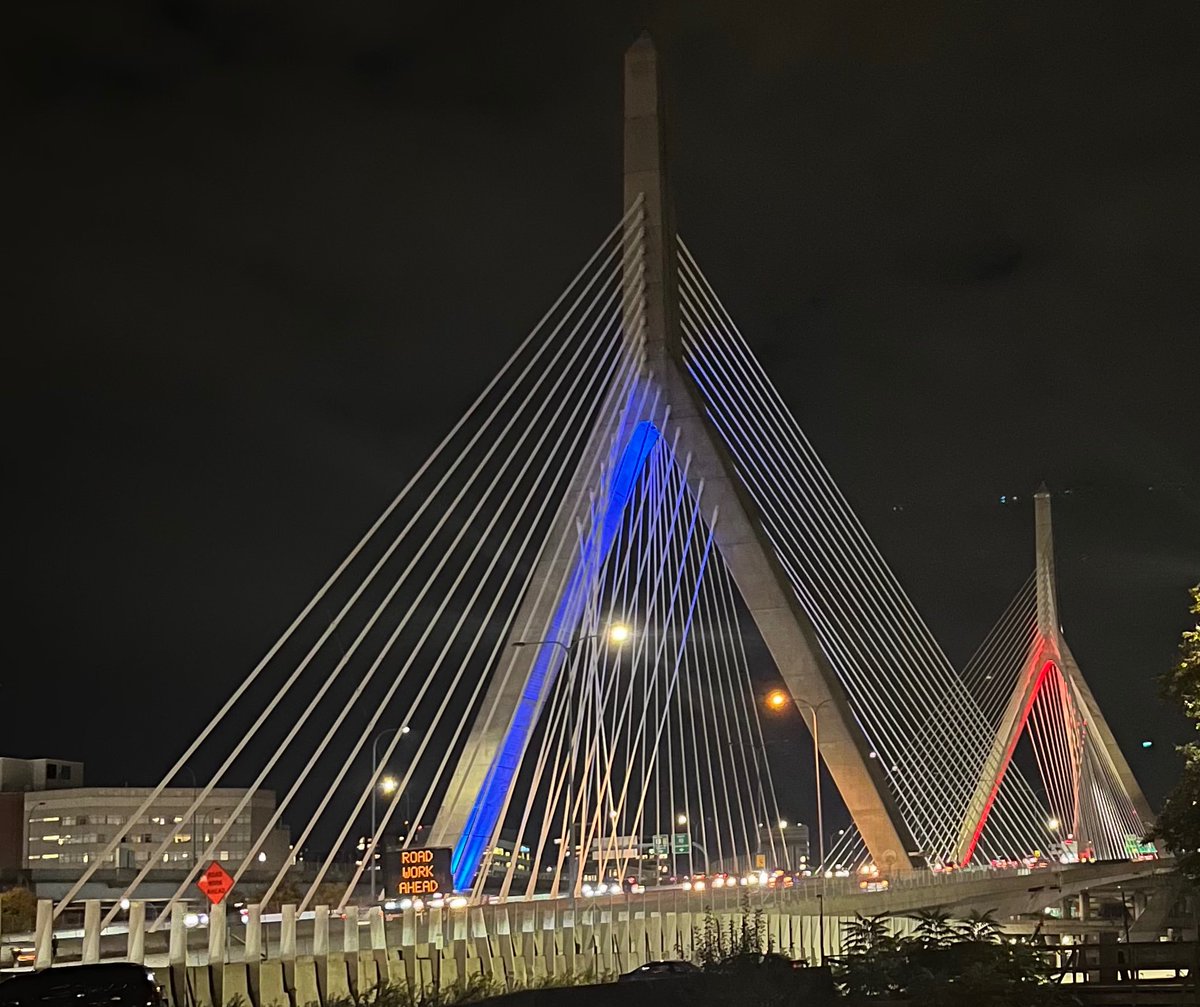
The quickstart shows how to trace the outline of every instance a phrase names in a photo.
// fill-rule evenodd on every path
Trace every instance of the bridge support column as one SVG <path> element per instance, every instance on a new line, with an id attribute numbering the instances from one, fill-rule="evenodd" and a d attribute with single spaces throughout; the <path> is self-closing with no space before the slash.
<path id="1" fill-rule="evenodd" d="M 35 969 L 41 970 L 50 967 L 53 963 L 53 913 L 54 903 L 49 900 L 39 900 L 36 911 L 35 934 Z"/>
<path id="2" fill-rule="evenodd" d="M 557 954 L 556 931 L 557 914 L 554 907 L 546 906 L 542 913 L 541 942 L 541 948 L 546 977 L 554 977 L 557 973 Z"/>
<path id="3" fill-rule="evenodd" d="M 247 980 L 249 988 L 249 1003 L 262 1005 L 261 988 L 261 973 L 263 954 L 261 909 L 260 903 L 247 906 L 244 939 L 244 958 L 247 968 Z"/>
<path id="4" fill-rule="evenodd" d="M 576 949 L 575 920 L 575 912 L 573 908 L 563 909 L 561 914 L 562 922 L 562 941 L 565 972 L 572 977 L 578 969 Z"/>
<path id="5" fill-rule="evenodd" d="M 81 961 L 85 964 L 92 964 L 98 962 L 100 958 L 101 915 L 100 901 L 89 899 L 84 902 L 84 917 Z"/>
<path id="6" fill-rule="evenodd" d="M 329 920 L 330 910 L 328 905 L 317 905 L 314 910 L 314 916 L 312 926 L 312 942 L 311 949 L 315 964 L 317 983 L 324 999 L 328 995 L 329 949 Z"/>
<path id="7" fill-rule="evenodd" d="M 281 910 L 280 937 L 280 958 L 282 970 L 283 984 L 291 997 L 295 994 L 297 977 L 296 970 L 297 945 L 296 940 L 296 905 L 282 905 Z"/>
<path id="8" fill-rule="evenodd" d="M 221 1007 L 225 1002 L 224 977 L 224 967 L 227 955 L 226 943 L 227 925 L 227 913 L 223 902 L 210 906 L 208 929 L 208 980 L 214 1007 Z"/>
<path id="9" fill-rule="evenodd" d="M 227 917 L 226 910 L 223 904 L 216 904 L 211 907 L 208 925 L 208 961 L 210 965 L 223 964 L 227 958 L 226 951 Z"/>
<path id="10" fill-rule="evenodd" d="M 127 941 L 127 961 L 138 964 L 143 964 L 145 959 L 145 903 L 139 900 L 131 902 L 128 914 Z"/>
<path id="11" fill-rule="evenodd" d="M 470 937 L 473 943 L 479 962 L 480 974 L 487 979 L 494 980 L 495 972 L 488 935 L 488 928 L 484 909 L 480 907 L 474 907 L 469 910 L 470 916 Z"/>
<path id="12" fill-rule="evenodd" d="M 494 931 L 497 940 L 506 987 L 511 989 L 515 986 L 516 968 L 509 909 L 505 906 L 499 906 L 494 919 Z"/>
<path id="13" fill-rule="evenodd" d="M 599 949 L 599 969 L 606 974 L 613 972 L 613 911 L 609 909 L 601 909 L 599 925 L 597 929 L 597 942 Z"/>
<path id="14" fill-rule="evenodd" d="M 171 1001 L 174 1005 L 187 1003 L 186 967 L 187 963 L 187 930 L 185 924 L 185 906 L 177 902 L 171 905 L 171 913 L 168 955 L 168 960 L 170 971 Z"/>
<path id="15" fill-rule="evenodd" d="M 463 908 L 448 910 L 449 914 L 450 945 L 457 975 L 456 981 L 464 985 L 469 979 L 467 958 L 468 954 L 467 929 L 468 921 L 467 910 Z"/>

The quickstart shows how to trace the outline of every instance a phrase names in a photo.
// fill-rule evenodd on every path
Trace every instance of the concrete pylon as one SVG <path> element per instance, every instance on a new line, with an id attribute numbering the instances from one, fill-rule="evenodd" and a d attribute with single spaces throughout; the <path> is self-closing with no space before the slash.
<path id="1" fill-rule="evenodd" d="M 1147 826 L 1153 821 L 1150 808 L 1067 644 L 1060 624 L 1050 493 L 1043 483 L 1034 497 L 1035 521 L 1035 551 L 1036 633 L 994 738 L 963 820 L 956 849 L 956 859 L 963 863 L 972 856 L 1027 722 L 1039 689 L 1048 673 L 1061 674 L 1070 691 L 1072 701 L 1088 731 L 1100 742 L 1099 752 L 1121 784 L 1143 824 Z"/>
<path id="2" fill-rule="evenodd" d="M 671 433 L 678 431 L 677 456 L 692 456 L 686 478 L 694 494 L 702 481 L 706 512 L 715 506 L 721 516 L 714 529 L 714 541 L 787 687 L 798 702 L 822 707 L 819 751 L 874 861 L 883 869 L 908 869 L 914 845 L 882 773 L 852 715 L 842 684 L 819 646 L 817 635 L 766 535 L 763 522 L 703 406 L 701 394 L 683 366 L 676 280 L 677 247 L 670 195 L 658 53 L 648 35 L 641 36 L 625 54 L 624 195 L 626 211 L 635 211 L 627 230 L 626 247 L 637 244 L 636 264 L 627 268 L 625 304 L 635 304 L 645 350 L 635 409 L 621 416 L 617 437 L 620 444 L 669 410 Z M 431 845 L 459 844 L 456 850 L 488 848 L 498 830 L 496 782 L 513 774 L 562 659 L 558 648 L 517 648 L 496 671 L 430 836 Z M 575 556 L 547 549 L 513 624 L 512 644 L 528 637 L 570 639 L 576 623 L 561 621 L 560 602 Z M 554 522 L 548 542 L 574 541 L 577 518 L 586 513 L 599 462 L 609 454 L 613 428 L 595 430 Z M 460 859 L 454 874 L 461 887 L 478 866 Z"/>
<path id="3" fill-rule="evenodd" d="M 1062 631 L 1058 615 L 1057 586 L 1054 565 L 1051 501 L 1050 494 L 1043 483 L 1035 497 L 1035 509 L 1037 540 L 1039 628 L 1044 608 L 1048 620 L 1045 632 L 1051 633 L 1056 645 L 1059 671 L 1069 683 L 1078 706 L 1085 718 L 1089 734 L 1100 742 L 1100 749 L 1145 826 L 1152 825 L 1154 815 L 1147 800 L 1073 655 Z M 1043 592 L 1043 578 L 1047 584 Z"/>

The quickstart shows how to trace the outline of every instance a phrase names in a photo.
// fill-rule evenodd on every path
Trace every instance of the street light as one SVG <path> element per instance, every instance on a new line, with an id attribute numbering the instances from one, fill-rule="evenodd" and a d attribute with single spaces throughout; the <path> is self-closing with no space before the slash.
<path id="1" fill-rule="evenodd" d="M 1046 822 L 1046 826 L 1050 831 L 1057 832 L 1059 829 L 1061 824 L 1059 818 L 1051 816 Z"/>
<path id="2" fill-rule="evenodd" d="M 823 964 L 825 950 L 824 943 L 824 907 L 823 902 L 825 878 L 824 864 L 825 860 L 825 838 L 823 824 L 823 807 L 821 783 L 821 762 L 820 757 L 818 711 L 824 706 L 833 701 L 833 696 L 814 705 L 801 697 L 794 697 L 794 702 L 808 708 L 812 716 L 813 759 L 814 767 L 819 856 L 818 865 L 820 869 L 822 889 L 819 922 L 819 933 L 820 951 L 818 964 Z M 789 695 L 780 689 L 775 689 L 766 696 L 766 703 L 769 709 L 778 712 L 786 707 Z M 786 828 L 785 823 L 780 822 L 780 828 Z"/>
<path id="3" fill-rule="evenodd" d="M 516 648 L 547 645 L 560 647 L 564 651 L 566 663 L 570 661 L 576 648 L 583 642 L 598 639 L 601 634 L 594 633 L 574 636 L 569 644 L 557 639 L 517 640 L 512 642 L 512 646 Z M 577 862 L 584 858 L 584 851 L 580 849 L 578 857 L 571 858 L 573 843 L 574 824 L 573 815 L 568 815 L 567 857 L 570 862 L 569 866 L 571 895 L 575 896 Z M 629 641 L 633 635 L 632 629 L 625 623 L 618 621 L 609 624 L 605 636 L 610 644 L 620 646 Z M 576 727 L 575 717 L 576 709 L 575 704 L 568 703 L 569 718 L 568 729 L 573 740 Z M 567 806 L 570 810 L 573 805 L 573 765 L 567 781 Z M 574 745 L 572 745 L 572 756 L 574 759 Z"/>
<path id="4" fill-rule="evenodd" d="M 687 825 L 688 821 L 686 814 L 679 813 L 676 818 L 676 823 L 681 826 Z"/>
<path id="5" fill-rule="evenodd" d="M 395 734 L 406 735 L 411 731 L 409 725 L 403 725 L 397 728 L 388 729 L 379 733 L 372 741 L 372 780 L 378 782 L 372 785 L 371 808 L 371 836 L 373 842 L 377 827 L 377 791 L 382 791 L 385 796 L 393 795 L 399 784 L 394 777 L 388 776 L 379 781 L 378 777 L 380 768 L 379 763 L 378 744 L 380 740 Z M 378 866 L 376 853 L 372 851 L 370 869 L 370 878 L 372 886 L 372 899 L 377 888 L 377 876 Z M 384 843 L 384 851 L 386 854 L 386 843 Z"/>

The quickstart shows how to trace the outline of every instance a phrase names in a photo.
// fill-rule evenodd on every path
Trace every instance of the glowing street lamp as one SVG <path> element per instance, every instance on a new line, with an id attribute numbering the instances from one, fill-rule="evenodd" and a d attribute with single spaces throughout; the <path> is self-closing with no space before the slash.
<path id="1" fill-rule="evenodd" d="M 378 777 L 381 769 L 378 747 L 379 742 L 385 738 L 394 735 L 403 736 L 409 734 L 411 729 L 408 724 L 378 732 L 372 743 L 372 772 L 377 781 L 371 792 L 371 835 L 374 836 L 377 830 L 377 792 L 389 797 L 399 788 L 399 782 L 392 776 Z M 377 887 L 378 851 L 371 857 L 370 872 L 370 880 L 374 894 Z M 386 843 L 382 844 L 386 853 Z"/>
<path id="2" fill-rule="evenodd" d="M 1052 817 L 1047 820 L 1046 825 L 1047 828 L 1052 831 L 1058 831 L 1061 824 L 1057 817 Z"/>
<path id="3" fill-rule="evenodd" d="M 687 824 L 688 819 L 686 814 L 681 813 L 676 816 L 676 822 L 679 826 L 683 826 Z"/>
<path id="4" fill-rule="evenodd" d="M 766 697 L 766 705 L 770 710 L 778 712 L 783 710 L 787 707 L 789 700 L 787 693 L 780 689 L 774 689 Z"/>
<path id="5" fill-rule="evenodd" d="M 628 641 L 632 635 L 632 631 L 628 625 L 621 623 L 615 623 L 610 626 L 608 633 L 609 642 L 613 644 L 620 645 Z"/>
<path id="6" fill-rule="evenodd" d="M 520 640 L 512 641 L 511 647 L 520 648 L 535 646 L 556 646 L 562 649 L 567 662 L 571 661 L 577 647 L 589 640 L 597 640 L 602 634 L 610 645 L 619 647 L 631 639 L 634 631 L 626 624 L 621 622 L 613 622 L 604 634 L 597 633 L 574 636 L 569 643 L 556 639 Z M 573 898 L 576 894 L 577 881 L 575 861 L 571 861 L 569 885 Z M 575 715 L 577 710 L 572 704 L 569 709 L 568 731 L 573 739 L 576 731 Z M 568 776 L 566 797 L 568 809 L 574 806 L 573 787 L 573 777 Z M 567 824 L 568 853 L 574 846 L 574 834 L 575 824 L 572 818 Z"/>

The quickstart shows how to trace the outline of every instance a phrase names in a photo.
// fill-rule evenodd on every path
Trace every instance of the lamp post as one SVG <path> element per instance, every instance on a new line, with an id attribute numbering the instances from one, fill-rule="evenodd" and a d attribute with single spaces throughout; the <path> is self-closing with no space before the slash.
<path id="1" fill-rule="evenodd" d="M 377 792 L 382 789 L 385 796 L 391 796 L 399 783 L 392 777 L 386 777 L 382 780 L 378 779 L 379 769 L 378 742 L 384 738 L 398 733 L 402 735 L 409 733 L 410 729 L 407 724 L 403 726 L 383 731 L 376 735 L 372 744 L 372 777 L 371 814 L 371 838 L 373 842 L 377 827 Z M 378 877 L 377 853 L 372 849 L 369 875 L 372 887 L 372 902 L 376 897 Z M 387 844 L 383 844 L 385 853 Z"/>
<path id="2" fill-rule="evenodd" d="M 803 698 L 791 697 L 794 703 L 808 708 L 812 717 L 813 761 L 814 767 L 818 841 L 818 866 L 820 873 L 822 890 L 819 896 L 821 907 L 819 918 L 819 936 L 820 948 L 818 964 L 823 964 L 825 946 L 824 927 L 824 907 L 823 902 L 825 882 L 825 836 L 823 824 L 823 806 L 821 782 L 821 763 L 819 747 L 819 724 L 818 711 L 824 706 L 833 701 L 831 697 L 813 705 Z M 766 704 L 769 709 L 781 713 L 787 706 L 788 694 L 780 689 L 774 689 L 767 695 Z"/>
<path id="3" fill-rule="evenodd" d="M 813 741 L 813 760 L 815 779 L 815 793 L 816 799 L 819 866 L 823 867 L 825 858 L 825 834 L 823 826 L 823 807 L 821 777 L 821 763 L 819 745 L 819 724 L 818 711 L 833 700 L 827 699 L 815 704 L 799 697 L 791 697 L 781 689 L 776 689 L 767 694 L 766 707 L 775 712 L 782 712 L 787 706 L 789 700 L 808 709 L 812 717 L 811 733 Z"/>
<path id="4" fill-rule="evenodd" d="M 512 646 L 516 648 L 547 645 L 561 647 L 565 655 L 564 663 L 569 663 L 576 649 L 582 642 L 599 639 L 600 633 L 593 633 L 573 637 L 569 644 L 557 639 L 519 640 L 513 641 Z M 632 636 L 632 630 L 625 623 L 617 622 L 609 625 L 606 636 L 609 643 L 619 646 L 627 642 Z M 568 828 L 567 841 L 567 856 L 571 857 L 574 834 L 574 817 L 571 811 L 573 804 L 573 774 L 568 774 L 567 787 Z M 578 882 L 576 861 L 583 858 L 582 848 L 578 856 L 572 860 L 569 871 L 569 885 L 572 899 L 577 895 L 575 889 Z M 568 727 L 572 740 L 572 756 L 574 753 L 573 739 L 576 727 L 576 710 L 574 704 L 568 702 L 569 719 Z M 514 845 L 514 857 L 517 852 Z"/>

